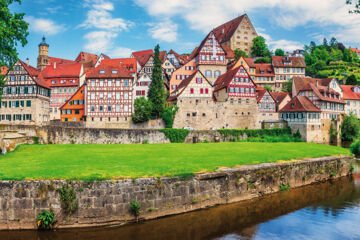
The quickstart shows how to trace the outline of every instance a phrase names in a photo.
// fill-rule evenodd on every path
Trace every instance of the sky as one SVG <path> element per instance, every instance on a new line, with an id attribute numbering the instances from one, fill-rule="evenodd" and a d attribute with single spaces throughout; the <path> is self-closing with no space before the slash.
<path id="1" fill-rule="evenodd" d="M 202 40 L 210 30 L 242 14 L 247 13 L 259 35 L 263 36 L 271 49 L 281 48 L 288 51 L 300 48 L 312 41 L 320 43 L 324 37 L 329 38 L 334 37 L 347 46 L 360 47 L 360 15 L 349 14 L 350 6 L 345 4 L 345 0 L 22 0 L 22 4 L 13 3 L 10 8 L 12 12 L 20 12 L 25 13 L 25 19 L 29 24 L 28 44 L 23 48 L 19 46 L 19 57 L 23 60 L 29 57 L 31 65 L 36 65 L 36 60 L 38 53 L 38 45 L 44 35 L 49 46 L 49 56 L 74 60 L 81 50 L 97 54 L 104 53 L 113 58 L 130 56 L 132 51 L 151 49 L 158 43 L 163 51 L 173 49 L 180 53 L 190 53 Z"/>

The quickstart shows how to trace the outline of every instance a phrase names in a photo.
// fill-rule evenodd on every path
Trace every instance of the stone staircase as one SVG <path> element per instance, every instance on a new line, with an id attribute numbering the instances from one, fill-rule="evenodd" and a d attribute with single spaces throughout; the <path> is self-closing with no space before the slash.
<path id="1" fill-rule="evenodd" d="M 6 153 L 14 150 L 18 145 L 23 144 L 29 143 L 33 143 L 33 139 L 31 136 L 27 136 L 25 133 L 21 133 L 17 131 L 1 130 L 0 133 L 0 150 L 2 154 L 6 154 Z"/>

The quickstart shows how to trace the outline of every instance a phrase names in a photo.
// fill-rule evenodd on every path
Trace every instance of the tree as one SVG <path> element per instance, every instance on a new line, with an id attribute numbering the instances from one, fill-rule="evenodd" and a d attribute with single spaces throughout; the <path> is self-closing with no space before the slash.
<path id="1" fill-rule="evenodd" d="M 338 45 L 336 38 L 334 37 L 332 37 L 330 41 L 330 47 L 333 48 L 337 48 L 337 43 Z"/>
<path id="2" fill-rule="evenodd" d="M 271 55 L 271 53 L 268 48 L 265 42 L 265 40 L 262 36 L 258 36 L 253 39 L 253 45 L 251 48 L 251 52 L 252 56 L 259 57 L 270 57 Z"/>
<path id="3" fill-rule="evenodd" d="M 132 120 L 136 123 L 140 123 L 148 121 L 151 117 L 152 110 L 152 106 L 151 102 L 144 97 L 140 97 L 140 98 L 135 99 L 134 104 L 134 112 L 132 115 Z"/>
<path id="4" fill-rule="evenodd" d="M 271 58 L 269 57 L 261 57 L 263 58 L 259 58 L 254 61 L 254 63 L 271 63 Z"/>
<path id="5" fill-rule="evenodd" d="M 285 56 L 285 52 L 281 49 L 276 49 L 275 52 L 275 56 Z"/>
<path id="6" fill-rule="evenodd" d="M 291 93 L 292 91 L 292 78 L 287 81 L 283 83 L 282 87 L 282 91 L 285 92 Z"/>
<path id="7" fill-rule="evenodd" d="M 264 87 L 264 89 L 270 92 L 272 92 L 272 87 L 270 85 L 266 84 Z"/>
<path id="8" fill-rule="evenodd" d="M 346 4 L 354 6 L 353 7 L 353 9 L 348 11 L 350 12 L 348 13 L 352 13 L 359 14 L 360 12 L 360 0 L 346 0 Z"/>
<path id="9" fill-rule="evenodd" d="M 352 141 L 356 140 L 359 136 L 360 130 L 360 123 L 356 116 L 352 114 L 345 116 L 343 121 L 341 125 L 341 137 L 342 141 Z"/>
<path id="10" fill-rule="evenodd" d="M 159 49 L 160 49 L 159 45 L 156 45 L 155 49 L 154 60 L 154 64 L 152 76 L 152 80 L 148 94 L 148 98 L 149 100 L 152 104 L 152 116 L 153 118 L 157 118 L 161 115 L 164 110 L 166 101 L 165 97 L 164 84 L 162 77 L 162 66 L 159 56 Z"/>
<path id="11" fill-rule="evenodd" d="M 0 3 L 0 62 L 0 66 L 6 66 L 11 68 L 18 58 L 18 53 L 16 48 L 20 42 L 22 48 L 27 44 L 28 28 L 28 24 L 23 19 L 25 13 L 11 13 L 8 6 L 14 2 L 21 4 L 21 0 L 1 0 Z M 1 99 L 3 85 L 5 85 L 4 76 L 0 76 L 0 97 Z"/>
<path id="12" fill-rule="evenodd" d="M 357 81 L 356 76 L 352 74 L 352 75 L 349 76 L 346 81 L 346 85 L 357 85 Z"/>
<path id="13" fill-rule="evenodd" d="M 239 49 L 235 49 L 234 51 L 235 57 L 234 55 L 235 59 L 239 59 L 241 57 L 247 58 L 249 57 L 245 51 Z"/>
<path id="14" fill-rule="evenodd" d="M 162 114 L 162 119 L 164 120 L 165 124 L 165 128 L 172 128 L 176 113 L 178 111 L 178 107 L 176 105 L 173 105 L 166 107 Z"/>

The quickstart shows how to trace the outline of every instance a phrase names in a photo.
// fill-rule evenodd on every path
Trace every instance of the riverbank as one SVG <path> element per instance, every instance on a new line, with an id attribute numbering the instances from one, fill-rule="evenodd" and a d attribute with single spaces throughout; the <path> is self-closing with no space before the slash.
<path id="1" fill-rule="evenodd" d="M 79 204 L 77 209 L 70 217 L 66 212 L 62 203 L 59 199 L 59 193 L 56 189 L 66 185 L 66 181 L 0 181 L 0 204 L 1 208 L 0 219 L 0 229 L 36 229 L 36 223 L 35 218 L 41 210 L 54 210 L 57 221 L 56 228 L 64 228 L 98 226 L 122 224 L 137 219 L 131 214 L 130 203 L 133 199 L 141 205 L 138 220 L 145 220 L 187 212 L 212 206 L 256 198 L 269 194 L 315 183 L 351 174 L 354 160 L 350 157 L 344 156 L 336 156 L 292 161 L 288 162 L 262 164 L 229 169 L 222 169 L 216 172 L 199 174 L 188 177 L 141 178 L 137 179 L 113 180 L 93 182 L 74 181 L 68 185 L 76 194 L 76 200 Z"/>

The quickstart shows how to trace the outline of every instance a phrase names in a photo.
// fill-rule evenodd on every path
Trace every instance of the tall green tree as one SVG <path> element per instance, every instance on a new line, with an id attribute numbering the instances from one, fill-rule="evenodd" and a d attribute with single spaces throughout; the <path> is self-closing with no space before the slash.
<path id="1" fill-rule="evenodd" d="M 357 85 L 357 80 L 355 75 L 353 74 L 349 76 L 346 81 L 346 85 Z"/>
<path id="2" fill-rule="evenodd" d="M 235 49 L 234 51 L 234 55 L 235 59 L 239 59 L 241 57 L 247 58 L 249 57 L 247 53 L 244 51 L 239 49 Z"/>
<path id="3" fill-rule="evenodd" d="M 132 118 L 133 122 L 138 123 L 146 122 L 147 121 L 151 118 L 152 110 L 152 105 L 150 101 L 144 97 L 139 97 L 141 98 L 136 98 L 134 102 L 134 113 L 132 114 Z"/>
<path id="4" fill-rule="evenodd" d="M 251 52 L 252 56 L 257 57 L 271 57 L 271 52 L 266 44 L 264 37 L 260 36 L 253 38 L 253 45 L 251 48 Z"/>
<path id="5" fill-rule="evenodd" d="M 6 66 L 11 68 L 18 58 L 17 47 L 19 43 L 23 48 L 27 44 L 28 28 L 28 24 L 23 19 L 25 13 L 12 13 L 9 9 L 9 5 L 15 2 L 21 4 L 21 0 L 0 0 L 0 66 Z M 5 83 L 4 80 L 4 76 L 0 76 L 0 97 L 1 99 L 2 89 Z"/>
<path id="6" fill-rule="evenodd" d="M 285 52 L 281 49 L 276 49 L 275 52 L 275 56 L 285 56 Z"/>
<path id="7" fill-rule="evenodd" d="M 342 141 L 353 141 L 360 137 L 360 123 L 356 116 L 352 114 L 345 116 L 341 125 L 341 137 Z"/>
<path id="8" fill-rule="evenodd" d="M 157 44 L 154 50 L 154 63 L 152 77 L 152 82 L 151 82 L 148 94 L 148 98 L 149 100 L 152 104 L 152 117 L 155 118 L 159 118 L 164 110 L 166 101 L 165 96 L 164 86 L 164 82 L 162 78 L 162 66 L 161 61 L 159 57 L 160 48 Z"/>

